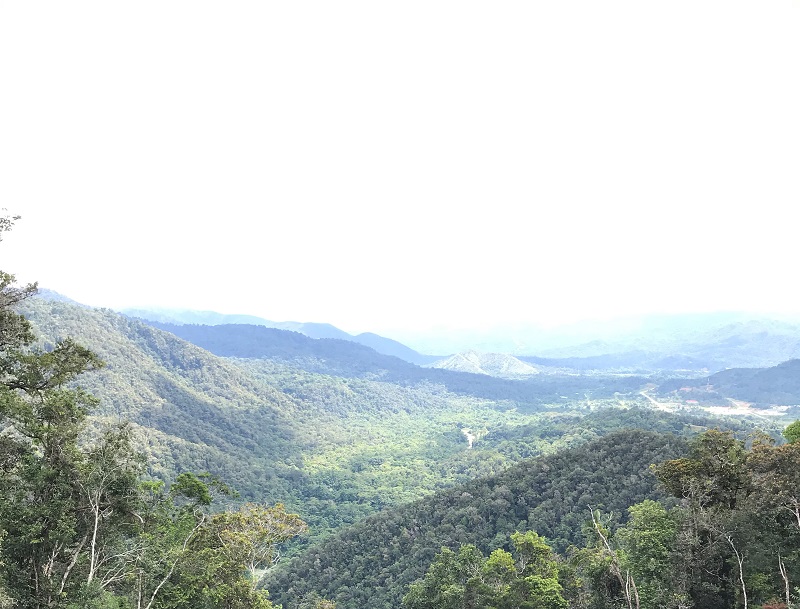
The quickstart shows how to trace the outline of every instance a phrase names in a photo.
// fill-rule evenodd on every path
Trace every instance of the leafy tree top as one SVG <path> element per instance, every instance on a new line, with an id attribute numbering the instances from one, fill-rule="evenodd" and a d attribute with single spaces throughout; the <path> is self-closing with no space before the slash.
<path id="1" fill-rule="evenodd" d="M 783 432 L 784 436 L 788 442 L 793 443 L 800 441 L 800 420 L 797 420 L 786 427 L 786 428 Z"/>

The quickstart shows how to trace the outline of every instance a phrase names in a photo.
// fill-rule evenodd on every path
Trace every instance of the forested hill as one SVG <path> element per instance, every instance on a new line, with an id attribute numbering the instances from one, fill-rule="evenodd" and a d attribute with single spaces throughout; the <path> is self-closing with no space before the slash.
<path id="1" fill-rule="evenodd" d="M 25 302 L 21 310 L 33 323 L 37 333 L 47 345 L 63 337 L 71 337 L 96 352 L 106 364 L 99 372 L 81 376 L 79 382 L 100 400 L 94 415 L 114 420 L 131 420 L 147 439 L 145 448 L 152 473 L 168 480 L 181 471 L 212 471 L 249 496 L 274 500 L 291 494 L 300 463 L 302 446 L 292 417 L 298 405 L 285 394 L 253 378 L 237 367 L 175 336 L 108 310 L 91 309 L 70 303 L 33 298 Z"/>
<path id="2" fill-rule="evenodd" d="M 145 321 L 146 323 L 180 337 L 217 355 L 225 357 L 277 359 L 311 371 L 354 377 L 391 372 L 398 374 L 417 367 L 399 358 L 382 354 L 371 348 L 348 340 L 329 338 L 313 338 L 299 332 L 250 324 L 222 324 L 214 325 L 176 324 Z"/>
<path id="3" fill-rule="evenodd" d="M 679 456 L 685 449 L 684 441 L 674 436 L 633 430 L 618 432 L 581 447 L 520 463 L 500 475 L 478 480 L 374 516 L 309 549 L 301 556 L 280 565 L 268 575 L 266 585 L 273 599 L 293 609 L 292 600 L 313 592 L 336 601 L 338 609 L 390 609 L 398 607 L 407 585 L 422 575 L 442 546 L 457 549 L 460 544 L 475 544 L 484 552 L 506 544 L 510 533 L 531 529 L 546 537 L 559 552 L 582 541 L 582 529 L 589 517 L 589 506 L 621 517 L 628 506 L 650 497 L 658 497 L 655 479 L 649 471 L 649 465 Z"/>
<path id="4" fill-rule="evenodd" d="M 351 378 L 365 378 L 410 385 L 425 382 L 441 385 L 449 391 L 494 400 L 512 400 L 535 411 L 540 405 L 572 401 L 577 396 L 610 397 L 616 393 L 633 391 L 644 385 L 645 381 L 635 377 L 618 377 L 540 376 L 534 380 L 513 380 L 491 377 L 485 375 L 430 368 L 422 368 L 395 357 L 383 355 L 367 347 L 348 341 L 332 339 L 313 339 L 298 333 L 259 326 L 234 324 L 210 326 L 165 324 L 156 322 L 147 322 L 176 335 L 217 355 L 228 357 L 273 359 L 312 372 Z"/>

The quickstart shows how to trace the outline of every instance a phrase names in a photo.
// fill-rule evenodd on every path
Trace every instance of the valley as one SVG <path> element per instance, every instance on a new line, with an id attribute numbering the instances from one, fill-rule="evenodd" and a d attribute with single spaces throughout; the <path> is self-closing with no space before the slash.
<path id="1" fill-rule="evenodd" d="M 598 506 L 616 518 L 614 526 L 623 527 L 626 507 L 646 500 L 669 501 L 647 469 L 654 463 L 678 457 L 697 435 L 721 427 L 743 438 L 758 431 L 777 439 L 798 413 L 795 362 L 764 369 L 729 370 L 697 378 L 678 370 L 580 370 L 573 360 L 520 369 L 521 359 L 470 355 L 479 372 L 420 366 L 343 338 L 315 338 L 289 330 L 249 324 L 187 325 L 132 319 L 109 310 L 93 309 L 46 294 L 44 298 L 28 298 L 20 307 L 45 351 L 68 335 L 98 354 L 105 366 L 78 379 L 79 386 L 99 399 L 90 416 L 90 430 L 129 420 L 135 446 L 147 463 L 146 479 L 173 484 L 186 472 L 206 472 L 230 485 L 237 496 L 220 496 L 218 509 L 233 510 L 244 500 L 284 505 L 308 523 L 308 531 L 281 548 L 282 563 L 265 572 L 262 583 L 285 608 L 306 607 L 298 599 L 330 599 L 343 609 L 360 606 L 399 607 L 409 585 L 422 576 L 437 550 L 473 544 L 483 552 L 508 546 L 508 536 L 516 530 L 531 529 L 544 536 L 555 552 L 567 555 L 570 547 L 586 543 L 586 505 Z M 555 488 L 525 491 L 542 484 L 541 471 Z M 606 450 L 617 451 L 607 464 L 615 468 L 604 474 Z M 623 456 L 637 460 L 622 467 L 612 464 Z M 534 481 L 521 472 L 540 472 Z"/>

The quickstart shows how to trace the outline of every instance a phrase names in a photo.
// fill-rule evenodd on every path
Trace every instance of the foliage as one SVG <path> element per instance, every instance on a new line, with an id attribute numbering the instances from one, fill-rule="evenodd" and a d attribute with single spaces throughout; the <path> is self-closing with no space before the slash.
<path id="1" fill-rule="evenodd" d="M 654 470 L 667 489 L 680 500 L 680 527 L 674 546 L 681 558 L 673 567 L 695 608 L 732 607 L 765 601 L 777 595 L 790 604 L 790 583 L 800 577 L 800 499 L 797 490 L 800 479 L 800 444 L 775 446 L 770 438 L 754 437 L 750 450 L 730 433 L 711 430 L 694 440 L 688 457 L 659 464 Z"/>
<path id="2" fill-rule="evenodd" d="M 266 586 L 277 601 L 291 607 L 291 599 L 314 591 L 336 601 L 341 609 L 365 604 L 380 609 L 398 606 L 406 585 L 424 575 L 424 570 L 442 545 L 456 551 L 461 544 L 473 544 L 482 552 L 487 552 L 505 543 L 515 530 L 537 530 L 559 551 L 582 543 L 586 505 L 591 504 L 621 515 L 627 506 L 649 497 L 656 498 L 655 480 L 648 472 L 649 464 L 677 455 L 684 444 L 674 437 L 636 431 L 626 431 L 610 435 L 577 448 L 520 463 L 497 475 L 474 481 L 374 516 L 310 548 L 301 556 L 284 562 L 266 576 Z"/>
<path id="3" fill-rule="evenodd" d="M 143 481 L 145 458 L 134 448 L 133 427 L 124 422 L 104 427 L 86 427 L 90 411 L 99 401 L 76 384 L 80 374 L 103 367 L 95 353 L 71 339 L 35 344 L 32 324 L 14 309 L 35 293 L 35 286 L 16 287 L 12 275 L 0 272 L 0 542 L 0 607 L 87 609 L 149 609 L 192 606 L 204 609 L 271 608 L 265 592 L 256 589 L 255 571 L 275 564 L 278 544 L 305 531 L 305 523 L 279 506 L 244 505 L 236 512 L 210 513 L 215 491 L 230 495 L 229 488 L 214 477 L 200 477 L 187 473 L 178 474 L 168 493 L 162 483 Z M 14 221 L 0 215 L 0 236 Z"/>
<path id="4" fill-rule="evenodd" d="M 135 486 L 142 464 L 131 447 L 129 429 L 124 425 L 102 431 L 95 442 L 78 444 L 89 409 L 95 402 L 85 391 L 68 385 L 82 372 L 98 368 L 102 364 L 94 354 L 69 339 L 57 342 L 49 351 L 32 347 L 33 337 L 30 324 L 11 308 L 34 293 L 35 287 L 15 288 L 13 276 L 3 273 L 0 281 L 0 421 L 5 431 L 0 438 L 0 526 L 8 534 L 2 548 L 3 578 L 18 607 L 57 606 L 65 597 L 80 598 L 89 603 L 120 578 L 128 557 L 121 549 L 126 529 L 132 522 L 136 501 Z"/>
<path id="5" fill-rule="evenodd" d="M 784 436 L 788 442 L 793 443 L 800 441 L 800 420 L 797 420 L 786 427 L 783 433 Z"/>
<path id="6" fill-rule="evenodd" d="M 487 559 L 474 545 L 462 545 L 456 553 L 445 547 L 436 558 L 422 579 L 412 584 L 403 599 L 403 605 L 409 609 L 510 609 L 514 608 L 537 609 L 564 609 L 568 606 L 558 580 L 558 567 L 550 547 L 533 530 L 525 533 L 516 533 L 511 537 L 515 550 L 514 555 L 502 549 L 495 549 Z"/>

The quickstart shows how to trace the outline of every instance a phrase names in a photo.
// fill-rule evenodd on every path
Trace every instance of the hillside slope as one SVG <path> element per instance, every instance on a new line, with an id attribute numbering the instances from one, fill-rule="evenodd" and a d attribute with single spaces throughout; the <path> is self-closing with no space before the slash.
<path id="1" fill-rule="evenodd" d="M 357 520 L 385 506 L 414 499 L 461 476 L 488 471 L 485 464 L 473 461 L 456 468 L 467 447 L 458 425 L 478 425 L 507 418 L 503 412 L 480 398 L 456 396 L 434 385 L 405 386 L 363 379 L 347 380 L 256 360 L 253 365 L 221 358 L 170 333 L 108 310 L 93 309 L 66 302 L 37 298 L 26 301 L 20 310 L 32 321 L 45 346 L 67 335 L 95 351 L 107 364 L 101 371 L 83 376 L 79 383 L 100 399 L 94 418 L 97 422 L 125 420 L 133 421 L 150 465 L 150 475 L 169 480 L 182 471 L 208 471 L 221 477 L 248 499 L 286 504 L 306 518 L 316 535 Z M 311 341 L 300 334 L 260 328 Z M 367 349 L 354 343 L 344 343 L 352 348 Z"/>
<path id="2" fill-rule="evenodd" d="M 374 516 L 309 549 L 301 556 L 280 565 L 268 575 L 266 586 L 275 600 L 292 609 L 292 600 L 313 592 L 336 601 L 339 609 L 389 609 L 398 607 L 407 585 L 422 576 L 441 546 L 457 549 L 460 544 L 474 543 L 484 552 L 507 543 L 509 534 L 517 530 L 533 529 L 546 537 L 559 552 L 580 541 L 590 505 L 619 517 L 629 505 L 657 495 L 654 478 L 649 471 L 650 464 L 676 457 L 684 450 L 684 442 L 674 436 L 631 430 L 613 434 L 585 446 L 521 463 L 498 475 L 478 480 Z"/>
<path id="3" fill-rule="evenodd" d="M 302 460 L 302 442 L 298 439 L 293 418 L 299 405 L 281 392 L 254 379 L 237 367 L 175 336 L 108 310 L 93 309 L 68 303 L 35 298 L 25 302 L 21 310 L 32 322 L 46 344 L 63 337 L 72 337 L 98 354 L 107 365 L 99 372 L 82 376 L 79 383 L 99 398 L 98 417 L 130 419 L 146 437 L 145 450 L 150 453 L 153 473 L 168 478 L 176 472 L 208 470 L 223 476 L 233 485 L 249 495 L 271 499 L 286 496 L 296 486 L 295 479 Z"/>

